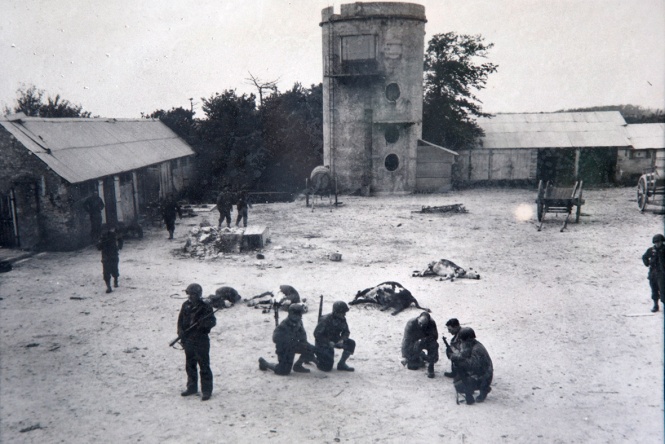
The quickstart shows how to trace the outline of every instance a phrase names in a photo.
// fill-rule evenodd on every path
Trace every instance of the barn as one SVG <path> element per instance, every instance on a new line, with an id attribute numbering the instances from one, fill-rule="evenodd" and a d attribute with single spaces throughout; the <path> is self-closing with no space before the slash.
<path id="1" fill-rule="evenodd" d="M 665 123 L 649 123 L 645 124 L 627 124 L 626 131 L 631 147 L 619 151 L 617 165 L 618 174 L 623 182 L 632 184 L 637 183 L 637 179 L 643 174 L 657 170 L 657 161 L 660 161 L 662 167 L 663 160 L 665 160 Z"/>
<path id="2" fill-rule="evenodd" d="M 185 187 L 191 175 L 190 159 L 194 154 L 192 148 L 159 120 L 145 119 L 59 118 L 31 118 L 21 113 L 0 118 L 0 246 L 26 249 L 67 250 L 79 248 L 90 243 L 90 219 L 83 207 L 83 201 L 97 191 L 104 203 L 102 222 L 108 225 L 135 225 L 148 205 Z"/>
<path id="3" fill-rule="evenodd" d="M 568 184 L 576 180 L 583 180 L 585 184 L 601 184 L 614 182 L 617 178 L 617 156 L 619 151 L 632 148 L 625 129 L 626 123 L 619 111 L 602 112 L 579 112 L 499 114 L 491 118 L 482 118 L 477 121 L 486 135 L 478 140 L 476 146 L 458 150 L 455 181 L 461 184 L 484 183 L 552 181 L 556 184 Z"/>

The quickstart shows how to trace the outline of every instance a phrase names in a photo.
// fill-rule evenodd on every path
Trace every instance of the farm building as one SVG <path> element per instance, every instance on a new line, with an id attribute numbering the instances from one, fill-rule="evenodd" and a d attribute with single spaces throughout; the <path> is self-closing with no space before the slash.
<path id="1" fill-rule="evenodd" d="M 186 185 L 191 173 L 190 158 L 194 153 L 188 145 L 159 120 L 138 119 L 132 120 L 90 118 L 29 118 L 20 113 L 0 119 L 0 246 L 30 249 L 65 250 L 79 248 L 90 243 L 91 221 L 84 209 L 83 202 L 97 191 L 103 202 L 102 222 L 108 225 L 135 225 L 148 204 L 180 190 Z"/>
<path id="2" fill-rule="evenodd" d="M 459 150 L 456 167 L 456 178 L 461 184 L 478 182 L 527 181 L 549 180 L 559 184 L 568 184 L 578 179 L 587 184 L 613 183 L 617 178 L 617 155 L 619 150 L 626 150 L 632 147 L 625 130 L 626 123 L 619 111 L 603 112 L 576 112 L 509 114 L 499 114 L 491 118 L 480 118 L 478 123 L 485 133 L 476 146 L 469 149 Z"/>
<path id="3" fill-rule="evenodd" d="M 628 124 L 625 128 L 631 147 L 624 149 L 618 151 L 617 169 L 622 181 L 636 183 L 639 176 L 647 172 L 651 172 L 656 169 L 656 163 L 658 158 L 662 163 L 665 159 L 665 123 L 650 123 L 646 124 Z"/>

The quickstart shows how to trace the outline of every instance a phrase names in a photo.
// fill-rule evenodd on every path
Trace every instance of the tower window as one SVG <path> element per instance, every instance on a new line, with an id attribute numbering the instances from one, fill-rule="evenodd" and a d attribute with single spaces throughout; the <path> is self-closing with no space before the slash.
<path id="1" fill-rule="evenodd" d="M 398 84 L 394 83 L 390 83 L 390 84 L 386 86 L 385 92 L 386 98 L 390 101 L 394 102 L 395 101 L 400 97 L 401 93 Z"/>
<path id="2" fill-rule="evenodd" d="M 399 157 L 395 154 L 389 154 L 385 159 L 384 164 L 386 169 L 391 172 L 396 170 L 399 166 Z"/>

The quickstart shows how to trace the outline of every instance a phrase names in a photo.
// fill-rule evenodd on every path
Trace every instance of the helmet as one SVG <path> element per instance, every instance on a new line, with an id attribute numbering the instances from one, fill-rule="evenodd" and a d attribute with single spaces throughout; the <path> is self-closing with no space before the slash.
<path id="1" fill-rule="evenodd" d="M 652 238 L 652 242 L 655 243 L 659 241 L 661 242 L 665 242 L 665 236 L 661 234 L 657 234 Z"/>
<path id="2" fill-rule="evenodd" d="M 200 296 L 202 295 L 202 288 L 199 284 L 195 283 L 189 284 L 185 291 L 188 294 L 194 294 Z"/>
<path id="3" fill-rule="evenodd" d="M 333 313 L 345 313 L 349 311 L 349 308 L 347 304 L 343 301 L 337 301 L 333 303 L 332 309 Z"/>
<path id="4" fill-rule="evenodd" d="M 469 327 L 466 327 L 461 329 L 458 335 L 460 341 L 468 340 L 471 339 L 475 339 L 476 337 L 475 333 L 473 329 Z"/>
<path id="5" fill-rule="evenodd" d="M 302 304 L 298 303 L 294 303 L 289 305 L 288 312 L 290 314 L 298 314 L 302 315 L 304 311 Z"/>

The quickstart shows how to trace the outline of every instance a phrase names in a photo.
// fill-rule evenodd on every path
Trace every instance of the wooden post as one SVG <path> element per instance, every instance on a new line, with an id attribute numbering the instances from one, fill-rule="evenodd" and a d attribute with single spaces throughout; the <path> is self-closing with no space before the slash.
<path id="1" fill-rule="evenodd" d="M 309 207 L 309 179 L 306 178 L 306 207 Z"/>

